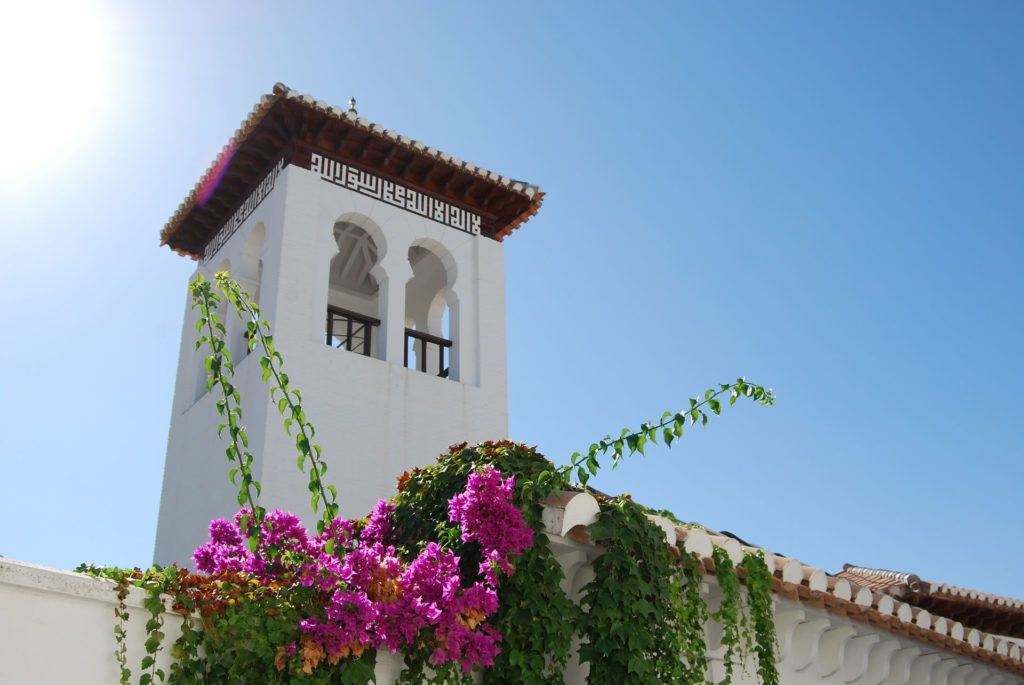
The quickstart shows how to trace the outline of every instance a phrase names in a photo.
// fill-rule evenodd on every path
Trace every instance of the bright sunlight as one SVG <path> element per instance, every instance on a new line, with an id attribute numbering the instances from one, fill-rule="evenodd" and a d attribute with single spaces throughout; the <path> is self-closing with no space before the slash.
<path id="1" fill-rule="evenodd" d="M 25 186 L 57 163 L 96 122 L 101 99 L 109 85 L 109 30 L 101 9 L 96 2 L 67 0 L 43 0 L 38 2 L 4 2 L 0 7 L 0 58 L 7 95 L 0 109 L 0 125 L 6 134 L 5 164 L 0 167 L 0 182 L 7 188 Z"/>

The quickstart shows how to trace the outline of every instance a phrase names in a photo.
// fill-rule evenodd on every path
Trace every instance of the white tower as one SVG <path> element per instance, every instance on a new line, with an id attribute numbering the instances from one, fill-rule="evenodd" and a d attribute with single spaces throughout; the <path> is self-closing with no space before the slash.
<path id="1" fill-rule="evenodd" d="M 402 471 L 428 464 L 451 444 L 507 437 L 506 344 L 502 239 L 538 211 L 543 195 L 538 188 L 490 172 L 357 117 L 355 111 L 331 107 L 277 84 L 256 108 L 165 227 L 160 239 L 178 253 L 200 260 L 197 272 L 207 277 L 226 269 L 256 298 L 272 329 L 293 387 L 302 390 L 304 407 L 329 466 L 326 480 L 338 487 L 342 516 L 365 516 L 377 498 L 390 496 Z M 191 564 L 191 552 L 205 540 L 208 522 L 238 510 L 222 442 L 216 436 L 218 392 L 206 393 L 204 360 L 209 351 L 194 349 L 197 312 L 186 305 L 155 549 L 155 562 Z M 224 311 L 256 480 L 262 483 L 261 505 L 289 510 L 312 522 L 308 476 L 297 471 L 294 444 L 260 380 L 258 354 L 246 355 L 245 327 L 233 312 Z"/>

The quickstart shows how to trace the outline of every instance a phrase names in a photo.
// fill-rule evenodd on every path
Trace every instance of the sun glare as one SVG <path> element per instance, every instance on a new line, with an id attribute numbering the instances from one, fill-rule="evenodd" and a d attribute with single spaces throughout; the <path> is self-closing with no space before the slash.
<path id="1" fill-rule="evenodd" d="M 96 123 L 101 100 L 109 84 L 109 31 L 101 8 L 96 2 L 67 0 L 41 0 L 37 2 L 4 2 L 0 7 L 0 64 L 4 74 L 6 96 L 0 105 L 0 126 L 5 133 L 5 163 L 0 166 L 0 180 L 7 190 L 28 185 L 66 158 Z"/>

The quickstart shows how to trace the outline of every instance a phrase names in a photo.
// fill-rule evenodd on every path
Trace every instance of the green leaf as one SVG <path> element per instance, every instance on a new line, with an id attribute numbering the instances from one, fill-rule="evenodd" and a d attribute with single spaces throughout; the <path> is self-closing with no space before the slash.
<path id="1" fill-rule="evenodd" d="M 631 454 L 636 452 L 638 448 L 639 436 L 635 434 L 630 435 L 626 436 L 626 444 L 628 447 Z"/>
<path id="2" fill-rule="evenodd" d="M 611 537 L 614 531 L 614 525 L 608 518 L 599 518 L 598 520 L 588 526 L 588 530 L 592 539 L 598 541 Z"/>

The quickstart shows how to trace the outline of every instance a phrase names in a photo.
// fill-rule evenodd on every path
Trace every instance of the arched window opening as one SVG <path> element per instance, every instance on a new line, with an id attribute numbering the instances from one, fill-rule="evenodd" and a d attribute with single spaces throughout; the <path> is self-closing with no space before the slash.
<path id="1" fill-rule="evenodd" d="M 334 237 L 339 250 L 331 260 L 325 338 L 327 345 L 369 356 L 375 356 L 380 321 L 377 317 L 378 312 L 379 286 L 371 271 L 378 262 L 378 249 L 371 236 L 362 227 L 347 221 L 338 221 L 334 227 Z"/>
<path id="2" fill-rule="evenodd" d="M 265 240 L 265 226 L 261 221 L 253 227 L 244 244 L 240 262 L 235 279 L 243 290 L 248 293 L 253 302 L 258 304 L 260 300 L 263 265 L 262 257 Z M 249 341 L 248 322 L 242 322 L 242 332 L 237 338 L 236 344 L 230 348 L 234 358 L 239 359 L 250 352 Z"/>
<path id="3" fill-rule="evenodd" d="M 250 296 L 254 302 L 259 302 L 263 264 L 262 259 L 266 233 L 264 224 L 260 222 L 253 227 L 244 244 L 236 279 L 240 285 Z"/>
<path id="4" fill-rule="evenodd" d="M 211 314 L 215 314 L 219 323 L 225 327 L 225 345 L 234 360 L 232 345 L 235 337 L 232 318 L 234 315 L 233 308 L 229 308 L 225 298 L 213 283 L 213 289 L 221 300 Z M 211 354 L 209 347 L 205 344 L 195 350 L 196 370 L 194 400 L 196 401 L 203 397 L 208 391 L 207 384 L 209 373 L 206 367 L 206 360 Z M 232 273 L 230 260 L 224 258 L 215 269 L 204 277 L 212 280 L 214 274 L 221 272 Z M 208 331 L 204 329 L 201 335 L 207 335 Z"/>
<path id="5" fill-rule="evenodd" d="M 414 275 L 407 283 L 406 292 L 405 367 L 444 377 L 450 377 L 453 348 L 453 342 L 450 336 L 450 308 L 447 301 L 449 274 L 446 265 L 437 254 L 423 246 L 415 245 L 409 249 L 409 260 Z"/>

